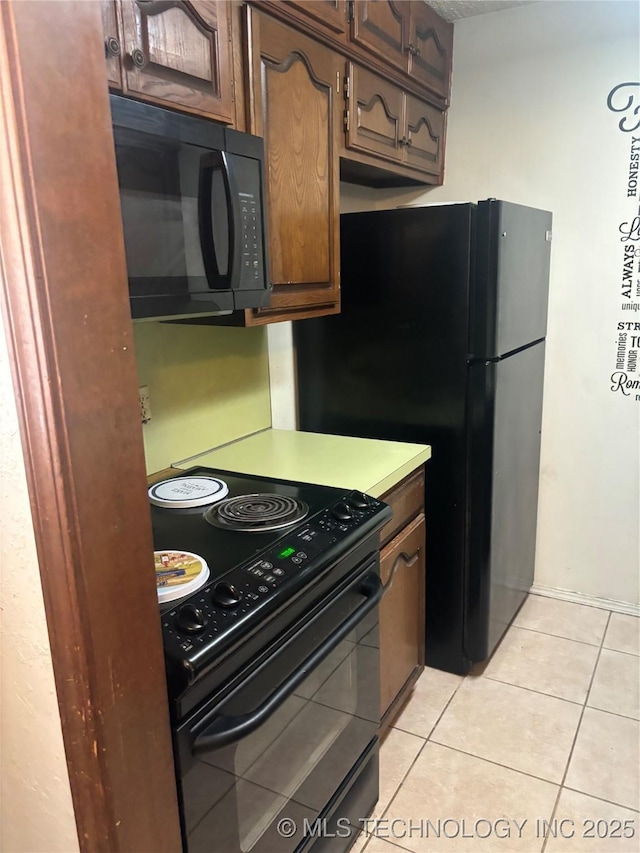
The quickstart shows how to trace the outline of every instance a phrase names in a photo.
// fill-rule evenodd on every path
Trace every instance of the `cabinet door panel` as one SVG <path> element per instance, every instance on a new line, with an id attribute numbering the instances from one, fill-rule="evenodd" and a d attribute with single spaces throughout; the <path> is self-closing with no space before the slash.
<path id="1" fill-rule="evenodd" d="M 413 168 L 433 174 L 440 175 L 443 165 L 445 118 L 444 113 L 407 93 L 406 98 L 406 137 L 409 143 L 405 148 L 405 162 Z"/>
<path id="2" fill-rule="evenodd" d="M 351 35 L 352 41 L 395 66 L 406 71 L 408 65 L 407 38 L 409 30 L 409 8 L 412 4 L 390 0 L 359 0 L 354 3 Z"/>
<path id="3" fill-rule="evenodd" d="M 449 97 L 453 39 L 453 25 L 440 18 L 430 7 L 423 3 L 411 3 L 411 15 L 409 57 L 409 74 L 419 83 L 446 99 Z"/>
<path id="4" fill-rule="evenodd" d="M 347 148 L 375 154 L 399 162 L 403 159 L 400 144 L 402 113 L 402 90 L 381 78 L 349 62 L 349 128 L 347 132 Z"/>
<path id="5" fill-rule="evenodd" d="M 269 153 L 269 168 L 270 228 L 273 235 L 271 254 L 273 282 L 278 285 L 293 282 L 306 284 L 329 280 L 331 275 L 330 259 L 331 225 L 327 212 L 330 204 L 331 186 L 327 179 L 332 155 L 327 133 L 330 122 L 331 101 L 326 86 L 316 78 L 312 66 L 298 52 L 289 54 L 282 63 L 266 62 L 264 66 L 263 114 L 265 121 L 265 137 Z"/>
<path id="6" fill-rule="evenodd" d="M 422 513 L 396 537 L 381 553 L 381 577 L 385 591 L 380 607 L 381 697 L 381 717 L 385 713 L 411 676 L 424 665 L 425 614 L 424 593 L 425 567 L 425 519 Z"/>
<path id="7" fill-rule="evenodd" d="M 252 100 L 255 109 L 252 131 L 264 137 L 267 172 L 267 193 L 271 279 L 274 286 L 271 307 L 292 310 L 309 306 L 337 302 L 339 290 L 339 179 L 338 146 L 341 105 L 337 73 L 341 67 L 339 59 L 333 52 L 269 17 L 252 12 L 250 29 L 259 37 L 252 40 L 259 68 L 252 75 Z"/>
<path id="8" fill-rule="evenodd" d="M 234 121 L 231 58 L 229 43 L 229 9 L 227 3 L 202 1 L 195 4 L 172 0 L 125 0 L 122 5 L 125 40 L 124 66 L 126 87 L 129 92 L 157 102 L 180 107 L 226 122 Z"/>
<path id="9" fill-rule="evenodd" d="M 346 32 L 347 24 L 347 4 L 346 0 L 291 0 L 285 4 L 302 12 L 312 18 L 323 26 L 336 33 L 342 33 Z"/>

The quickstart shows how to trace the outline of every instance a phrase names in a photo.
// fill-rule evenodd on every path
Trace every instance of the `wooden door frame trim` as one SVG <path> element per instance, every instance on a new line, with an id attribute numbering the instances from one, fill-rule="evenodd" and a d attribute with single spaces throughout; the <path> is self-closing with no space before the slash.
<path id="1" fill-rule="evenodd" d="M 53 13 L 50 3 L 1 0 L 0 13 L 0 295 L 9 346 L 60 715 L 80 850 L 114 853 L 157 853 L 181 850 L 161 640 L 151 556 L 152 545 L 136 387 L 137 383 L 107 90 L 99 3 L 59 0 Z"/>

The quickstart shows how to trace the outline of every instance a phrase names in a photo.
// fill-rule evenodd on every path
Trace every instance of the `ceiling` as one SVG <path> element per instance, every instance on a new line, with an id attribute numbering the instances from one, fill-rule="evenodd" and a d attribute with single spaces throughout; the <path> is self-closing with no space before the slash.
<path id="1" fill-rule="evenodd" d="M 530 4 L 534 0 L 425 0 L 440 16 L 449 21 L 499 11 L 513 7 Z"/>

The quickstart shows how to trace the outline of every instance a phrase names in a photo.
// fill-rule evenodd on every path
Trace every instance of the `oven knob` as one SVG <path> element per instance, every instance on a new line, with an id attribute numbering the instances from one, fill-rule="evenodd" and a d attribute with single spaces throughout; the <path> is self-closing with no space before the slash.
<path id="1" fill-rule="evenodd" d="M 201 610 L 192 604 L 186 604 L 179 611 L 175 621 L 176 627 L 181 633 L 194 634 L 199 633 L 205 629 L 207 624 L 206 618 Z"/>
<path id="2" fill-rule="evenodd" d="M 362 492 L 355 490 L 350 493 L 348 500 L 349 505 L 357 509 L 365 509 L 369 507 L 371 503 L 370 498 Z"/>
<path id="3" fill-rule="evenodd" d="M 236 607 L 241 601 L 243 596 L 242 592 L 230 583 L 223 581 L 214 586 L 212 599 L 215 604 L 221 607 L 229 609 Z"/>
<path id="4" fill-rule="evenodd" d="M 346 502 L 340 502 L 334 506 L 332 510 L 332 515 L 337 519 L 341 521 L 349 521 L 353 519 L 353 514 L 351 509 Z"/>

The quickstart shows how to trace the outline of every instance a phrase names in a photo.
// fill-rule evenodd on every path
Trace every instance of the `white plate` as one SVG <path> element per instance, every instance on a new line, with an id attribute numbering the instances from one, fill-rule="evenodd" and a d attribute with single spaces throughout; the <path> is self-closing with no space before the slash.
<path id="1" fill-rule="evenodd" d="M 151 503 L 157 506 L 167 508 L 190 508 L 212 504 L 224 498 L 228 493 L 228 485 L 223 481 L 214 477 L 202 476 L 186 476 L 172 478 L 155 484 L 149 488 L 148 492 Z"/>
<path id="2" fill-rule="evenodd" d="M 191 552 L 175 550 L 154 551 L 156 574 L 157 591 L 159 603 L 163 603 L 182 598 L 195 592 L 203 586 L 209 578 L 210 570 L 205 560 L 198 555 Z"/>

